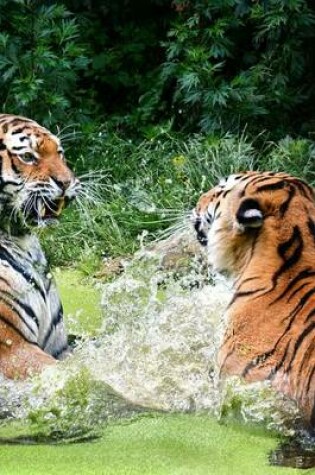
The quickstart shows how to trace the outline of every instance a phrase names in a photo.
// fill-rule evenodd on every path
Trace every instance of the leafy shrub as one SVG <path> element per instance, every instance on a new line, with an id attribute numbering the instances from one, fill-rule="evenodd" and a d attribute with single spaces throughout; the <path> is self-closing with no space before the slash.
<path id="1" fill-rule="evenodd" d="M 80 37 L 86 46 L 91 62 L 82 76 L 82 88 L 91 90 L 94 98 L 99 105 L 103 118 L 110 122 L 115 130 L 123 130 L 129 133 L 137 133 L 149 123 L 156 123 L 159 119 L 159 115 L 162 107 L 151 98 L 147 97 L 149 93 L 157 95 L 154 90 L 158 81 L 159 69 L 164 53 L 160 43 L 165 39 L 170 20 L 175 13 L 170 0 L 120 0 L 113 2 L 109 0 L 100 0 L 94 3 L 83 0 L 64 0 L 69 10 L 73 12 L 80 26 Z"/>
<path id="2" fill-rule="evenodd" d="M 313 50 L 315 17 L 313 9 L 306 0 L 274 0 L 250 3 L 242 0 L 222 0 L 215 2 L 208 0 L 199 0 L 192 2 L 177 1 L 178 17 L 168 34 L 168 40 L 165 44 L 166 52 L 166 60 L 162 66 L 162 80 L 165 88 L 172 88 L 172 110 L 177 126 L 189 129 L 209 131 L 225 129 L 232 131 L 236 131 L 248 124 L 248 130 L 254 133 L 260 132 L 262 127 L 268 128 L 275 135 L 282 136 L 292 130 L 311 129 L 303 121 L 308 120 L 311 113 L 309 104 L 314 98 L 314 55 Z"/>
<path id="3" fill-rule="evenodd" d="M 0 15 L 0 96 L 2 104 L 2 111 L 32 117 L 48 127 L 61 123 L 66 123 L 66 117 L 77 115 L 73 111 L 78 111 L 82 119 L 82 110 L 80 110 L 80 100 L 83 94 L 77 88 L 78 77 L 81 71 L 86 68 L 89 61 L 85 54 L 84 49 L 78 38 L 78 26 L 76 20 L 65 8 L 62 4 L 53 4 L 31 0 L 0 0 L 1 11 L 6 13 Z"/>

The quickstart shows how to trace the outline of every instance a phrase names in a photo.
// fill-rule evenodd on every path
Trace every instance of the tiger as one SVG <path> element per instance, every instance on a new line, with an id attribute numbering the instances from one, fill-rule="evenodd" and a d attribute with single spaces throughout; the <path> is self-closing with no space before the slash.
<path id="1" fill-rule="evenodd" d="M 315 428 L 315 226 L 315 210 L 314 189 L 303 180 L 283 172 L 267 172 L 248 171 L 231 175 L 220 181 L 218 185 L 201 195 L 193 212 L 192 219 L 198 241 L 205 246 L 213 271 L 223 274 L 231 283 L 232 297 L 226 309 L 226 327 L 218 355 L 219 376 L 237 375 L 247 382 L 268 381 L 275 390 L 293 400 L 299 409 L 304 423 L 310 427 Z"/>
<path id="2" fill-rule="evenodd" d="M 66 164 L 63 149 L 59 138 L 33 120 L 20 116 L 8 114 L 0 114 L 0 306 L 0 373 L 7 378 L 26 378 L 31 375 L 40 372 L 47 366 L 55 364 L 58 359 L 63 359 L 69 352 L 66 332 L 63 319 L 63 309 L 43 251 L 35 232 L 35 228 L 58 218 L 65 206 L 76 197 L 80 189 L 80 182 Z"/>

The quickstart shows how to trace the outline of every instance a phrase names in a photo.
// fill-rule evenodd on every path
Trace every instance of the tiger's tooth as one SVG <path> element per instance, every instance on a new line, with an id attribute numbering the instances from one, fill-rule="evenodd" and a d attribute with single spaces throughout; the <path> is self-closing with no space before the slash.
<path id="1" fill-rule="evenodd" d="M 39 214 L 40 218 L 43 218 L 44 217 L 46 212 L 46 208 L 45 208 L 44 204 L 41 204 L 40 208 L 39 206 Z"/>
<path id="2" fill-rule="evenodd" d="M 55 215 L 58 216 L 60 215 L 64 207 L 65 201 L 65 199 L 63 198 L 61 198 L 58 203 L 58 206 L 56 210 L 55 211 Z"/>

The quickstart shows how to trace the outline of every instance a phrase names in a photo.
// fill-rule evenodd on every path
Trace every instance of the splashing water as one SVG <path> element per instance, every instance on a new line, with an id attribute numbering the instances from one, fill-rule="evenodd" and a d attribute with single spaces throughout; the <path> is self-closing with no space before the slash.
<path id="1" fill-rule="evenodd" d="M 55 434 L 74 439 L 79 433 L 88 433 L 110 417 L 118 417 L 137 410 L 141 407 L 167 411 L 206 411 L 220 418 L 237 418 L 242 421 L 261 422 L 268 428 L 290 433 L 299 416 L 295 405 L 283 396 L 274 392 L 268 382 L 247 384 L 235 377 L 223 381 L 219 378 L 216 363 L 216 356 L 225 327 L 224 310 L 231 297 L 231 290 L 224 280 L 214 280 L 208 273 L 204 258 L 189 232 L 181 232 L 149 249 L 141 249 L 125 267 L 124 272 L 112 282 L 103 285 L 102 303 L 104 316 L 102 327 L 97 338 L 93 340 L 84 339 L 76 349 L 72 357 L 55 368 L 49 368 L 41 375 L 26 383 L 1 381 L 0 398 L 2 417 L 11 417 L 26 420 L 48 435 Z"/>

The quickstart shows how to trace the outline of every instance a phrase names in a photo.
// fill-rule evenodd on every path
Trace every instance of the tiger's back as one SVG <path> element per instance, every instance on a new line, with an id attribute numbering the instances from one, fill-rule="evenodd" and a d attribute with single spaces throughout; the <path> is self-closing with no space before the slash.
<path id="1" fill-rule="evenodd" d="M 313 189 L 301 180 L 283 173 L 268 173 L 249 172 L 229 177 L 226 181 L 200 198 L 195 215 L 195 225 L 199 240 L 208 246 L 210 259 L 216 269 L 230 276 L 234 283 L 234 294 L 227 310 L 228 326 L 219 355 L 219 362 L 222 373 L 240 375 L 248 381 L 270 380 L 273 386 L 296 401 L 311 424 L 315 426 L 315 347 L 314 343 L 315 327 L 315 205 Z"/>

